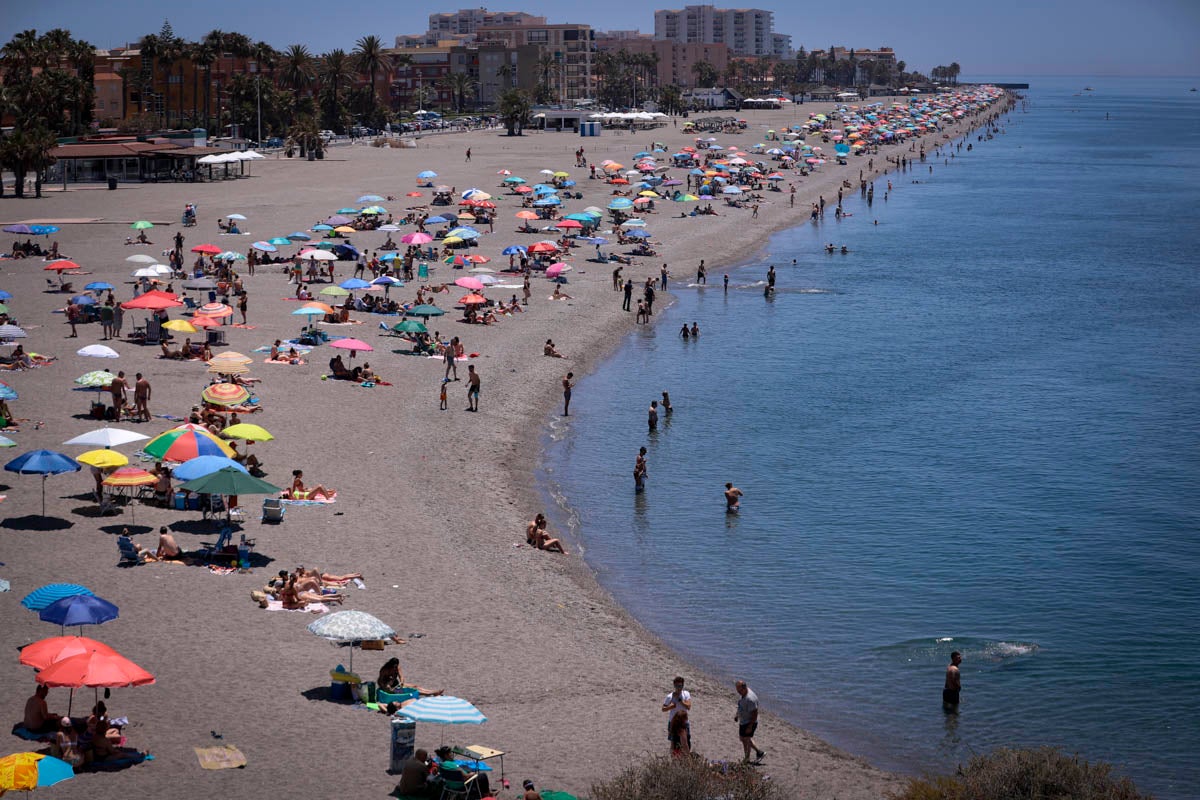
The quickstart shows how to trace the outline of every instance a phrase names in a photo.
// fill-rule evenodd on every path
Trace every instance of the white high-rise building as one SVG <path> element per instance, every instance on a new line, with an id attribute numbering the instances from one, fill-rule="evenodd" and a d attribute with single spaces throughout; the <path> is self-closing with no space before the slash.
<path id="1" fill-rule="evenodd" d="M 656 10 L 654 39 L 688 43 L 707 44 L 724 43 L 732 55 L 767 56 L 776 54 L 777 49 L 773 31 L 773 12 L 762 9 L 722 9 L 709 5 L 690 5 L 678 10 Z"/>

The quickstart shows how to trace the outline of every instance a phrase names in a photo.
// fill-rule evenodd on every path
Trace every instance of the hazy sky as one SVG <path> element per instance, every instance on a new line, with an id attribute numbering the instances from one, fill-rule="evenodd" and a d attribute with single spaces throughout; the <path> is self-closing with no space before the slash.
<path id="1" fill-rule="evenodd" d="M 1029 0 L 942 2 L 927 0 L 854 0 L 843 5 L 772 1 L 754 4 L 775 11 L 775 31 L 793 35 L 793 45 L 814 49 L 834 45 L 865 48 L 892 46 L 911 67 L 926 71 L 932 66 L 958 60 L 966 76 L 1058 74 L 1200 75 L 1200 0 L 1142 0 L 1132 3 L 1109 0 Z M 332 3 L 327 0 L 291 0 L 285 3 L 254 3 L 213 0 L 184 3 L 155 3 L 139 0 L 0 0 L 0 42 L 7 42 L 18 30 L 62 27 L 100 47 L 118 46 L 159 30 L 165 15 L 178 35 L 195 40 L 213 28 L 238 31 L 278 47 L 301 42 L 317 53 L 338 47 L 349 50 L 360 36 L 376 33 L 390 46 L 396 34 L 424 32 L 430 11 L 452 11 L 467 5 L 453 2 L 441 4 L 403 0 Z M 520 10 L 547 16 L 550 23 L 581 22 L 599 29 L 636 29 L 653 32 L 653 9 L 684 6 L 631 0 L 579 3 L 545 0 L 518 0 L 488 4 L 494 10 Z M 713 5 L 743 8 L 753 4 L 745 1 Z"/>

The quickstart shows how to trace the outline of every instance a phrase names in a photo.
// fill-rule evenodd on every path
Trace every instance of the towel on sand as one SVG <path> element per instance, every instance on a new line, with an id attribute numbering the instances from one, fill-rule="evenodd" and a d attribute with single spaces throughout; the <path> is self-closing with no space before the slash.
<path id="1" fill-rule="evenodd" d="M 198 747 L 193 748 L 203 769 L 214 770 L 241 768 L 245 767 L 248 763 L 246 758 L 239 749 L 231 745 L 202 748 Z"/>
<path id="2" fill-rule="evenodd" d="M 304 608 L 298 609 L 284 609 L 281 601 L 275 600 L 268 600 L 267 611 L 292 611 L 304 613 L 324 613 L 329 611 L 329 607 L 323 603 L 309 603 Z"/>
<path id="3" fill-rule="evenodd" d="M 281 499 L 281 503 L 285 505 L 306 506 L 330 504 L 336 502 L 338 493 L 334 492 L 332 496 L 325 498 L 301 499 Z"/>

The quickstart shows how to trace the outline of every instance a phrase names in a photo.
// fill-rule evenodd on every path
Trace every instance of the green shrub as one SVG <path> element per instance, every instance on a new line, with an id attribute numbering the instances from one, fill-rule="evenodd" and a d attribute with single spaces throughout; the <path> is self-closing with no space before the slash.
<path id="1" fill-rule="evenodd" d="M 973 758 L 954 775 L 910 779 L 904 790 L 891 796 L 896 800 L 1150 800 L 1150 796 L 1139 793 L 1130 779 L 1113 777 L 1111 765 L 1102 762 L 1091 763 L 1076 756 L 1069 756 L 1054 748 L 1046 747 L 1032 750 L 999 749 L 989 754 Z"/>
<path id="2" fill-rule="evenodd" d="M 613 779 L 593 786 L 589 796 L 590 800 L 718 800 L 784 800 L 785 796 L 781 788 L 754 767 L 737 763 L 709 763 L 699 757 L 681 758 L 654 756 L 628 769 Z"/>

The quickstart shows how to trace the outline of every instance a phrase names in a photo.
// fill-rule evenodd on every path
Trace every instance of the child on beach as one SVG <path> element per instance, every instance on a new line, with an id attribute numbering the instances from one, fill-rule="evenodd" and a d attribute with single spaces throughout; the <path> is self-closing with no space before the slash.
<path id="1" fill-rule="evenodd" d="M 440 386 L 440 401 L 439 410 L 447 410 L 447 384 L 450 379 L 443 379 Z"/>

